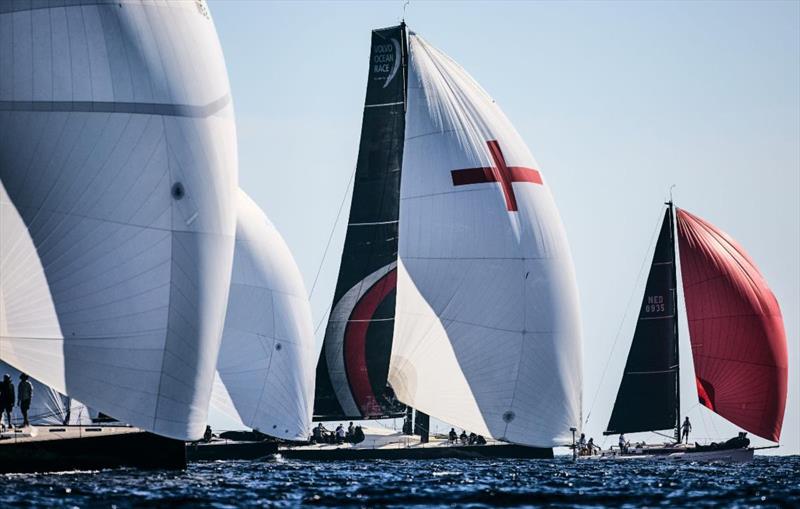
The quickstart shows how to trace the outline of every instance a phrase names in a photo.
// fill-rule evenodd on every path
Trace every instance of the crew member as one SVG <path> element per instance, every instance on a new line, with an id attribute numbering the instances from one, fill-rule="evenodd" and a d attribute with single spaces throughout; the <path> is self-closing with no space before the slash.
<path id="1" fill-rule="evenodd" d="M 20 381 L 18 385 L 17 391 L 20 409 L 23 416 L 23 427 L 29 426 L 28 412 L 30 408 L 33 391 L 33 386 L 29 379 L 28 374 L 22 373 L 19 377 Z"/>
<path id="2" fill-rule="evenodd" d="M 454 443 L 458 440 L 458 436 L 453 427 L 450 431 L 449 434 L 449 441 L 450 443 Z"/>
<path id="3" fill-rule="evenodd" d="M 681 427 L 682 431 L 682 437 L 681 441 L 685 441 L 686 444 L 688 444 L 689 433 L 691 432 L 692 428 L 690 421 L 688 416 L 687 415 Z"/>
<path id="4" fill-rule="evenodd" d="M 9 374 L 5 374 L 2 383 L 0 383 L 0 422 L 2 419 L 2 414 L 5 413 L 9 428 L 13 428 L 11 417 L 15 401 L 15 394 L 14 385 Z"/>
<path id="5" fill-rule="evenodd" d="M 624 434 L 620 434 L 619 439 L 619 444 L 620 452 L 623 453 L 627 452 L 627 442 L 624 436 Z"/>

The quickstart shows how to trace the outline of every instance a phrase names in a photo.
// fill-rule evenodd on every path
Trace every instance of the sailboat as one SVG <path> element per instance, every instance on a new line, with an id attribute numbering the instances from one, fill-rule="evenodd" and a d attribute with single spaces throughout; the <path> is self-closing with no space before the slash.
<path id="1" fill-rule="evenodd" d="M 571 429 L 580 427 L 582 354 L 576 285 L 570 251 L 552 194 L 528 148 L 496 103 L 458 64 L 402 24 L 373 31 L 366 96 L 353 194 L 340 270 L 316 374 L 315 420 L 362 420 L 404 417 L 408 434 L 415 430 L 420 439 L 383 433 L 357 444 L 319 445 L 282 451 L 283 456 L 309 458 L 426 457 L 490 455 L 552 457 L 552 448 L 571 443 Z M 496 446 L 457 447 L 430 435 L 429 422 L 431 416 L 487 439 Z"/>
<path id="2" fill-rule="evenodd" d="M 261 209 L 244 191 L 239 190 L 237 202 L 237 225 L 232 274 L 225 324 L 211 399 L 211 408 L 229 417 L 241 428 L 250 428 L 253 432 L 228 432 L 204 442 L 196 442 L 188 445 L 188 460 L 259 459 L 277 452 L 277 441 L 307 441 L 311 427 L 314 367 L 316 356 L 311 311 L 301 274 L 288 247 L 278 231 Z"/>
<path id="3" fill-rule="evenodd" d="M 0 359 L 48 386 L 131 426 L 51 433 L 34 427 L 0 443 L 0 467 L 4 471 L 38 471 L 115 466 L 185 466 L 185 440 L 197 440 L 203 435 L 225 313 L 233 255 L 238 172 L 233 107 L 221 48 L 205 2 L 66 2 L 49 0 L 38 2 L 0 2 L 0 164 Z"/>
<path id="4" fill-rule="evenodd" d="M 754 451 L 744 433 L 728 442 L 709 446 L 681 445 L 678 312 L 680 295 L 677 284 L 676 249 L 680 255 L 682 283 L 698 397 L 701 405 L 750 433 L 774 442 L 779 442 L 787 394 L 788 359 L 786 338 L 779 304 L 754 262 L 734 239 L 710 223 L 680 208 L 674 209 L 671 200 L 666 206 L 648 277 L 637 323 L 619 390 L 605 435 L 674 429 L 675 442 L 657 446 L 628 447 L 628 451 L 613 451 L 606 455 L 617 457 L 658 457 L 691 461 L 706 460 L 749 461 Z"/>

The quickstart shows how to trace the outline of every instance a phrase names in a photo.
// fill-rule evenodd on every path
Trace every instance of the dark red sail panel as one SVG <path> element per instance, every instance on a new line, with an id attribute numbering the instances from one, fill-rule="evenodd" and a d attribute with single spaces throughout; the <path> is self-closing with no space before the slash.
<path id="1" fill-rule="evenodd" d="M 779 304 L 753 261 L 735 240 L 706 221 L 678 208 L 677 218 L 682 278 L 699 398 L 703 405 L 753 434 L 777 442 L 780 437 L 787 392 L 788 355 L 784 326 Z"/>

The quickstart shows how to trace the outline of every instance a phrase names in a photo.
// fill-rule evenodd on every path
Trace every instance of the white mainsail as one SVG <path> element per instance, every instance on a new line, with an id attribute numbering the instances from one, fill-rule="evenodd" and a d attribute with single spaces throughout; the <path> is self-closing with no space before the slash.
<path id="1" fill-rule="evenodd" d="M 238 215 L 233 267 L 227 312 L 211 405 L 249 427 L 278 438 L 306 440 L 310 432 L 316 356 L 311 311 L 301 274 L 283 238 L 261 209 L 240 189 L 237 204 Z"/>
<path id="2" fill-rule="evenodd" d="M 580 427 L 582 354 L 576 283 L 568 244 L 553 198 L 524 142 L 494 101 L 458 64 L 414 34 L 409 35 L 408 105 L 401 189 L 397 307 L 389 380 L 401 401 L 444 421 L 475 432 L 516 443 L 544 447 L 563 445 L 571 440 L 570 427 Z"/>
<path id="3" fill-rule="evenodd" d="M 0 358 L 56 390 L 127 423 L 176 439 L 198 439 L 204 431 L 228 292 L 235 230 L 234 198 L 237 187 L 236 135 L 227 75 L 215 28 L 203 1 L 183 2 L 118 0 L 112 2 L 47 0 L 39 2 L 0 2 L 0 181 L 5 190 L 0 208 Z"/>

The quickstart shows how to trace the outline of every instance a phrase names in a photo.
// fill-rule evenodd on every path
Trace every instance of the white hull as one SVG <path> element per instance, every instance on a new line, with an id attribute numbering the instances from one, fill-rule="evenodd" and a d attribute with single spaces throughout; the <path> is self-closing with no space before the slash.
<path id="1" fill-rule="evenodd" d="M 754 454 L 754 449 L 750 448 L 729 449 L 725 450 L 705 451 L 694 451 L 690 448 L 670 453 L 649 453 L 645 451 L 641 453 L 620 454 L 616 451 L 605 451 L 599 456 L 587 457 L 584 459 L 617 460 L 658 460 L 688 462 L 711 462 L 744 463 L 752 461 Z"/>

